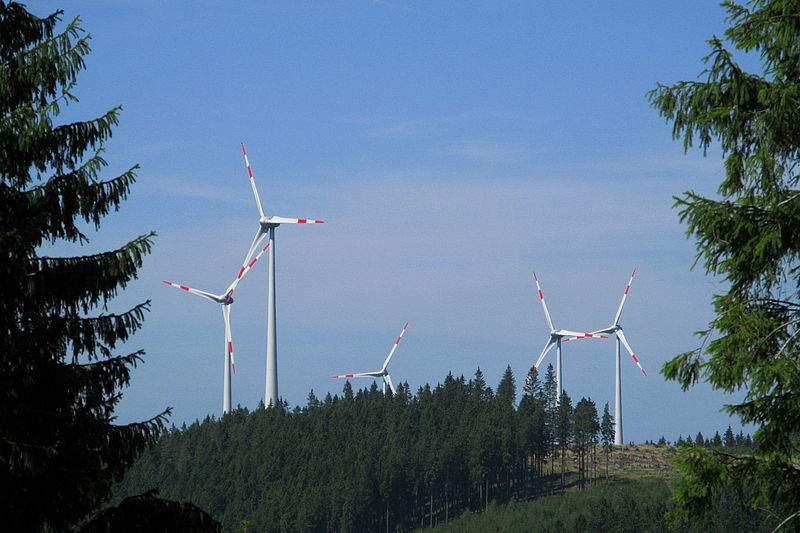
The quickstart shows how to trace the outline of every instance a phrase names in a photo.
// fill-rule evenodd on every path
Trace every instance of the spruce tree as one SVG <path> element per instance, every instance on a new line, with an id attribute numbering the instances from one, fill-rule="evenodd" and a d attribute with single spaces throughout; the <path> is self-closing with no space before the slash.
<path id="1" fill-rule="evenodd" d="M 736 439 L 734 434 L 730 425 L 729 425 L 726 430 L 723 437 L 723 445 L 726 447 L 732 447 L 736 445 Z"/>
<path id="2" fill-rule="evenodd" d="M 676 516 L 700 518 L 710 510 L 714 497 L 729 483 L 745 489 L 751 507 L 771 507 L 789 520 L 800 516 L 800 469 L 796 460 L 798 449 L 797 430 L 800 426 L 800 339 L 798 335 L 800 320 L 800 193 L 798 189 L 800 146 L 800 0 L 750 0 L 743 5 L 730 0 L 723 3 L 728 15 L 724 38 L 712 37 L 702 79 L 659 86 L 648 95 L 652 105 L 673 125 L 673 137 L 682 140 L 686 150 L 696 144 L 704 151 L 715 143 L 723 150 L 725 175 L 715 197 L 706 197 L 691 191 L 676 199 L 681 218 L 697 241 L 698 257 L 708 272 L 727 282 L 727 292 L 714 296 L 715 317 L 705 333 L 714 338 L 701 349 L 678 356 L 664 366 L 662 372 L 685 389 L 702 380 L 725 392 L 747 391 L 743 402 L 726 406 L 727 412 L 759 427 L 755 453 L 732 458 L 730 454 L 683 448 L 678 463 L 684 475 L 675 495 L 680 505 Z M 745 70 L 738 58 L 745 54 L 760 63 L 753 73 Z"/>
<path id="3" fill-rule="evenodd" d="M 608 478 L 609 470 L 609 462 L 613 443 L 614 445 L 615 436 L 614 421 L 612 416 L 610 415 L 608 402 L 604 406 L 603 414 L 600 425 L 601 440 L 606 457 L 606 478 Z"/>
<path id="4" fill-rule="evenodd" d="M 554 435 L 558 446 L 561 462 L 561 470 L 560 474 L 561 488 L 563 490 L 565 486 L 566 452 L 572 442 L 574 422 L 573 417 L 574 410 L 572 404 L 571 399 L 566 391 L 562 391 L 555 413 L 554 428 Z"/>
<path id="5" fill-rule="evenodd" d="M 591 449 L 596 441 L 597 434 L 600 430 L 600 425 L 598 419 L 596 405 L 590 398 L 582 398 L 575 407 L 573 417 L 573 436 L 572 440 L 573 448 L 577 457 L 579 472 L 579 483 L 583 489 L 587 476 L 591 474 L 587 471 L 592 459 L 591 456 Z"/>
<path id="6" fill-rule="evenodd" d="M 72 123 L 56 123 L 62 107 L 77 100 L 72 94 L 90 44 L 77 18 L 60 30 L 61 11 L 39 18 L 17 3 L 0 1 L 0 251 L 0 396 L 0 485 L 6 489 L 2 505 L 3 527 L 9 531 L 71 531 L 147 530 L 194 531 L 218 530 L 218 524 L 192 506 L 159 500 L 150 493 L 127 499 L 115 508 L 103 509 L 113 484 L 120 479 L 140 452 L 155 440 L 163 429 L 168 410 L 147 421 L 125 425 L 114 425 L 113 410 L 130 378 L 130 369 L 141 361 L 142 351 L 119 354 L 122 345 L 141 325 L 148 301 L 119 312 L 108 312 L 110 300 L 134 278 L 151 246 L 152 233 L 141 235 L 111 251 L 65 257 L 43 256 L 43 248 L 54 243 L 87 244 L 87 228 L 98 228 L 103 217 L 120 207 L 135 179 L 135 167 L 109 179 L 101 180 L 103 144 L 117 124 L 120 108 L 114 108 L 98 118 Z"/>

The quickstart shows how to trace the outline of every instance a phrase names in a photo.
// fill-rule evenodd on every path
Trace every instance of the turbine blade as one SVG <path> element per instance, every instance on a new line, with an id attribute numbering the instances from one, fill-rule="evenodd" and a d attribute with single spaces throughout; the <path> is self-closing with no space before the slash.
<path id="1" fill-rule="evenodd" d="M 396 390 L 389 374 L 385 374 L 383 377 L 384 381 L 388 385 L 391 390 L 393 395 L 397 394 L 396 393 Z"/>
<path id="2" fill-rule="evenodd" d="M 537 361 L 532 370 L 529 374 L 530 375 L 537 371 L 542 361 L 548 352 L 556 345 L 556 341 L 551 336 L 541 353 Z M 527 387 L 527 382 L 522 388 L 522 392 L 525 392 Z"/>
<path id="3" fill-rule="evenodd" d="M 626 287 L 619 306 L 616 312 L 614 319 L 613 325 L 618 325 L 619 321 L 622 311 L 624 305 L 636 272 L 635 268 L 632 273 L 629 281 Z"/>
<path id="4" fill-rule="evenodd" d="M 567 338 L 563 338 L 562 341 L 565 342 L 572 340 L 575 340 L 583 338 L 594 338 L 598 339 L 603 338 L 603 339 L 608 338 L 608 336 L 594 333 L 582 333 L 566 332 L 573 335 L 573 336 Z M 565 330 L 560 330 L 563 331 Z"/>
<path id="5" fill-rule="evenodd" d="M 619 339 L 623 345 L 629 353 L 636 364 L 644 375 L 647 376 L 647 374 L 636 356 L 627 341 L 623 332 L 621 328 L 616 330 L 616 334 Z"/>
<path id="6" fill-rule="evenodd" d="M 321 224 L 325 222 L 321 220 L 290 218 L 283 217 L 273 216 L 269 218 L 269 222 L 274 223 L 286 224 L 290 223 L 297 224 Z"/>
<path id="7" fill-rule="evenodd" d="M 351 378 L 372 377 L 377 377 L 367 373 L 351 373 L 353 374 L 337 375 L 331 376 L 331 378 Z"/>
<path id="8" fill-rule="evenodd" d="M 538 294 L 549 326 L 551 331 L 554 330 L 553 324 L 541 289 L 538 278 L 535 272 L 533 272 L 533 276 L 536 283 Z"/>
<path id="9" fill-rule="evenodd" d="M 262 241 L 268 234 L 262 227 L 259 227 L 254 237 L 249 249 L 243 262 L 240 271 L 239 276 L 241 276 L 243 272 L 246 268 L 248 263 L 251 259 L 253 254 L 258 247 Z"/>
<path id="10" fill-rule="evenodd" d="M 231 305 L 223 305 L 223 314 L 225 325 L 225 333 L 226 351 L 230 354 L 231 362 L 231 366 L 234 374 L 236 374 L 236 366 L 235 362 L 233 345 L 232 341 L 231 324 L 230 316 L 231 312 Z"/>
<path id="11" fill-rule="evenodd" d="M 542 361 L 549 351 L 556 345 L 556 341 L 551 337 L 548 341 L 541 353 L 534 367 L 537 370 L 540 366 Z"/>
<path id="12" fill-rule="evenodd" d="M 406 322 L 400 334 L 396 340 L 380 371 L 385 371 L 397 348 L 408 326 L 408 322 Z"/>
<path id="13" fill-rule="evenodd" d="M 263 254 L 269 247 L 271 243 L 267 243 L 257 255 L 257 256 L 242 266 L 237 277 L 231 284 L 228 289 L 227 295 L 232 296 L 233 292 L 238 285 L 241 280 L 253 267 Z"/>
<path id="14" fill-rule="evenodd" d="M 213 294 L 202 290 L 194 289 L 190 287 L 175 283 L 167 281 L 163 281 L 163 283 L 202 297 L 217 303 L 224 298 L 218 295 Z"/>
<path id="15" fill-rule="evenodd" d="M 247 169 L 251 186 L 257 205 L 260 215 L 263 218 L 265 215 L 259 195 L 255 184 L 254 177 L 249 161 L 245 147 L 243 143 L 241 145 Z"/>

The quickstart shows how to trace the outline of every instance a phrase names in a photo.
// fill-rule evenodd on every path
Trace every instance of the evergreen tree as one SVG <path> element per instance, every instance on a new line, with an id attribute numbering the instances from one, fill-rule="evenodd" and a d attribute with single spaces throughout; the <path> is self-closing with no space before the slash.
<path id="1" fill-rule="evenodd" d="M 736 445 L 736 439 L 732 430 L 731 426 L 729 425 L 726 430 L 724 434 L 723 441 L 723 445 L 726 447 L 732 447 Z"/>
<path id="2" fill-rule="evenodd" d="M 558 396 L 556 378 L 555 372 L 552 364 L 548 364 L 543 385 L 543 398 L 545 402 L 545 408 L 547 428 L 546 434 L 548 451 L 550 456 L 554 458 L 556 451 L 556 442 L 555 428 L 558 415 Z M 554 463 L 551 459 L 550 466 L 550 473 L 553 474 L 554 470 Z"/>
<path id="3" fill-rule="evenodd" d="M 574 424 L 573 413 L 574 415 L 571 399 L 566 391 L 562 391 L 560 399 L 556 407 L 554 425 L 554 432 L 555 440 L 557 444 L 561 461 L 561 468 L 560 472 L 561 478 L 561 487 L 563 491 L 565 485 L 566 453 L 572 441 Z"/>
<path id="4" fill-rule="evenodd" d="M 732 483 L 742 487 L 751 507 L 771 507 L 788 518 L 800 517 L 800 470 L 797 463 L 797 429 L 800 425 L 800 339 L 797 325 L 800 320 L 800 270 L 797 265 L 800 248 L 800 199 L 797 168 L 800 152 L 800 0 L 750 0 L 743 5 L 730 0 L 723 3 L 728 15 L 724 39 L 715 37 L 709 40 L 711 51 L 704 60 L 707 65 L 701 81 L 683 81 L 671 86 L 660 85 L 648 95 L 653 106 L 673 124 L 673 137 L 682 139 L 686 149 L 697 143 L 704 151 L 716 141 L 724 153 L 725 176 L 714 199 L 689 191 L 677 200 L 682 220 L 688 224 L 688 232 L 696 238 L 699 259 L 707 271 L 728 282 L 727 292 L 714 297 L 715 316 L 705 333 L 714 337 L 704 348 L 678 356 L 664 366 L 663 373 L 686 389 L 702 379 L 724 392 L 747 391 L 743 402 L 724 407 L 729 413 L 757 426 L 758 447 L 753 453 L 736 458 L 726 454 L 683 448 L 678 460 L 684 478 L 675 495 L 680 506 L 675 516 L 700 518 L 710 509 L 713 495 Z M 747 53 L 761 62 L 754 73 L 744 69 L 736 58 Z"/>
<path id="5" fill-rule="evenodd" d="M 513 407 L 516 400 L 516 389 L 515 380 L 510 364 L 506 369 L 500 382 L 497 387 L 496 398 L 503 404 Z"/>
<path id="6" fill-rule="evenodd" d="M 535 367 L 532 367 L 526 377 L 525 382 L 522 388 L 522 394 L 534 396 L 540 393 L 542 389 L 542 385 Z"/>
<path id="7" fill-rule="evenodd" d="M 606 479 L 608 475 L 610 455 L 615 438 L 614 420 L 609 411 L 609 406 L 607 402 L 604 406 L 603 414 L 600 426 L 601 440 L 606 457 Z"/>
<path id="8" fill-rule="evenodd" d="M 547 409 L 551 410 L 555 408 L 558 402 L 558 392 L 555 372 L 552 364 L 548 364 L 543 385 Z"/>
<path id="9" fill-rule="evenodd" d="M 701 432 L 700 433 L 699 431 L 694 440 L 695 445 L 698 446 L 705 446 L 706 442 L 704 437 Z"/>
<path id="10" fill-rule="evenodd" d="M 727 280 L 728 292 L 714 297 L 715 317 L 706 333 L 715 337 L 704 349 L 682 354 L 665 365 L 662 372 L 686 389 L 701 379 L 726 392 L 747 391 L 744 401 L 725 408 L 744 422 L 760 425 L 756 453 L 739 457 L 699 450 L 684 450 L 678 461 L 684 476 L 675 496 L 681 505 L 675 516 L 702 517 L 710 508 L 713 495 L 731 482 L 747 489 L 752 507 L 773 507 L 784 516 L 794 518 L 800 515 L 800 471 L 797 464 L 797 429 L 800 425 L 800 349 L 797 325 L 800 318 L 800 269 L 796 268 L 800 244 L 800 199 L 797 168 L 800 146 L 800 0 L 749 0 L 744 6 L 730 0 L 723 3 L 729 14 L 724 39 L 712 37 L 703 81 L 684 81 L 671 86 L 660 85 L 648 95 L 652 104 L 673 124 L 673 136 L 682 138 L 686 150 L 696 142 L 704 150 L 717 141 L 725 156 L 725 177 L 718 188 L 719 198 L 707 198 L 690 191 L 678 200 L 682 219 L 697 242 L 698 256 L 708 272 Z M 755 72 L 747 72 L 737 60 L 737 51 L 759 57 L 760 63 Z"/>
<path id="11" fill-rule="evenodd" d="M 97 229 L 105 215 L 119 208 L 134 180 L 135 167 L 105 181 L 98 178 L 106 164 L 100 155 L 121 110 L 116 108 L 93 120 L 55 125 L 62 106 L 77 101 L 72 92 L 90 46 L 77 18 L 58 32 L 62 11 L 39 19 L 19 3 L 0 1 L 0 229 L 0 351 L 4 358 L 0 370 L 0 484 L 7 489 L 2 505 L 3 527 L 12 531 L 62 531 L 79 528 L 89 531 L 159 527 L 177 531 L 217 530 L 218 524 L 192 506 L 158 500 L 150 493 L 124 500 L 117 508 L 98 511 L 110 496 L 110 490 L 137 457 L 162 431 L 168 410 L 150 420 L 122 426 L 113 424 L 113 410 L 130 378 L 130 369 L 141 361 L 142 351 L 117 356 L 116 351 L 141 325 L 148 301 L 118 313 L 105 313 L 112 298 L 132 280 L 150 248 L 153 233 L 142 235 L 112 251 L 71 257 L 40 256 L 42 245 L 60 242 L 83 244 L 89 240 L 80 226 L 84 223 Z"/>
<path id="12" fill-rule="evenodd" d="M 579 473 L 579 481 L 582 488 L 585 485 L 587 478 L 588 465 L 591 464 L 591 450 L 596 441 L 600 428 L 596 406 L 594 402 L 590 399 L 582 398 L 577 404 L 574 410 L 573 417 L 573 436 L 572 443 L 577 457 Z"/>

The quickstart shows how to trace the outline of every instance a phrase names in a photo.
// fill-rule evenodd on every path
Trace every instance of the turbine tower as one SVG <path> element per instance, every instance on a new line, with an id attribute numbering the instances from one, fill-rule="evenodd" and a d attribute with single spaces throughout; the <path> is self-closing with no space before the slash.
<path id="1" fill-rule="evenodd" d="M 406 322 L 400 334 L 391 349 L 381 369 L 373 372 L 358 373 L 330 376 L 333 378 L 383 378 L 383 391 L 385 395 L 387 385 L 391 390 L 393 395 L 397 393 L 389 374 L 388 373 L 387 368 L 408 326 L 408 322 Z"/>
<path id="2" fill-rule="evenodd" d="M 568 337 L 579 338 L 595 336 L 594 334 L 570 331 L 571 330 L 556 329 L 553 324 L 538 279 L 537 275 L 534 271 L 533 276 L 536 283 L 538 295 L 542 305 L 546 319 L 550 328 L 550 336 L 535 365 L 529 374 L 529 376 L 536 372 L 547 353 L 555 346 L 557 351 L 556 362 L 556 374 L 558 401 L 560 401 L 562 391 L 561 378 L 562 371 L 561 358 L 561 342 L 564 337 Z M 522 389 L 524 393 L 527 389 L 528 383 L 526 382 Z"/>
<path id="3" fill-rule="evenodd" d="M 622 420 L 622 398 L 621 375 L 620 352 L 620 343 L 624 346 L 644 376 L 648 375 L 630 346 L 624 334 L 623 329 L 619 322 L 624 304 L 626 300 L 636 273 L 636 269 L 634 269 L 623 294 L 622 298 L 615 315 L 612 325 L 604 329 L 595 331 L 587 335 L 575 337 L 566 340 L 572 340 L 576 338 L 589 337 L 606 338 L 610 335 L 615 335 L 616 342 L 615 357 L 615 412 L 614 416 L 615 424 L 615 445 L 619 445 L 623 444 Z"/>
<path id="4" fill-rule="evenodd" d="M 255 264 L 270 244 L 268 244 L 256 256 L 240 269 L 239 273 L 223 294 L 218 295 L 168 281 L 162 281 L 164 283 L 196 295 L 221 305 L 225 330 L 225 361 L 223 383 L 223 414 L 230 413 L 231 403 L 231 368 L 236 374 L 236 369 L 232 338 L 230 317 L 234 291 L 243 277 Z"/>
<path id="5" fill-rule="evenodd" d="M 242 144 L 242 149 L 252 189 L 260 216 L 259 221 L 259 227 L 243 263 L 243 269 L 264 238 L 268 236 L 269 245 L 267 325 L 266 383 L 264 403 L 265 407 L 277 405 L 278 397 L 277 364 L 276 315 L 275 264 L 275 229 L 281 224 L 320 224 L 324 221 L 318 220 L 300 219 L 266 215 L 257 190 L 252 171 L 244 144 Z"/>

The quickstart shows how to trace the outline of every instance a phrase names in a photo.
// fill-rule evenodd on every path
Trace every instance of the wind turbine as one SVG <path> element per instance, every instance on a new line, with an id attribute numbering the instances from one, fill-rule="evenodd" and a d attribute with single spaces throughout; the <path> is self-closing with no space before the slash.
<path id="1" fill-rule="evenodd" d="M 615 315 L 612 325 L 604 329 L 595 331 L 587 335 L 574 337 L 566 340 L 572 340 L 576 338 L 591 337 L 608 338 L 606 337 L 613 334 L 616 338 L 615 363 L 615 412 L 614 416 L 615 424 L 615 445 L 619 445 L 623 444 L 622 424 L 622 400 L 621 377 L 620 352 L 620 344 L 621 342 L 645 377 L 647 374 L 630 346 L 624 334 L 623 329 L 619 322 L 623 307 L 625 303 L 637 270 L 634 269 L 623 294 L 622 298 Z"/>
<path id="2" fill-rule="evenodd" d="M 396 390 L 388 373 L 387 368 L 408 326 L 408 322 L 406 322 L 400 334 L 391 349 L 381 369 L 373 372 L 358 373 L 330 376 L 333 378 L 382 378 L 384 382 L 383 387 L 383 391 L 385 395 L 387 384 L 394 395 L 396 394 Z"/>
<path id="3" fill-rule="evenodd" d="M 562 393 L 561 378 L 561 372 L 562 368 L 561 359 L 561 342 L 564 337 L 582 338 L 584 337 L 601 336 L 599 335 L 560 329 L 555 328 L 551 319 L 538 279 L 537 275 L 534 271 L 533 276 L 537 287 L 538 295 L 542 305 L 546 319 L 550 328 L 550 336 L 535 365 L 529 374 L 529 376 L 536 372 L 547 353 L 555 346 L 557 351 L 556 362 L 556 373 L 557 391 L 559 402 Z M 527 390 L 528 384 L 526 379 L 525 385 L 522 388 L 523 393 Z"/>
<path id="4" fill-rule="evenodd" d="M 264 238 L 268 236 L 269 245 L 268 289 L 266 378 L 265 397 L 264 403 L 265 407 L 277 405 L 278 398 L 277 365 L 276 316 L 275 281 L 275 228 L 282 224 L 320 224 L 324 221 L 316 220 L 266 216 L 255 183 L 253 174 L 244 144 L 242 144 L 242 149 L 252 189 L 260 216 L 258 229 L 243 264 L 243 269 Z"/>
<path id="5" fill-rule="evenodd" d="M 224 293 L 219 295 L 186 286 L 168 281 L 162 281 L 164 283 L 196 295 L 221 305 L 225 329 L 225 360 L 223 394 L 223 413 L 230 413 L 231 403 L 231 368 L 236 374 L 236 369 L 232 339 L 230 317 L 234 291 L 243 277 L 253 266 L 270 245 L 268 243 L 258 254 L 257 256 L 241 267 L 237 276 Z"/>

